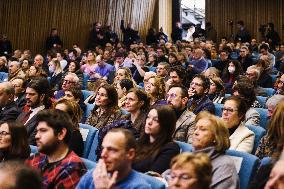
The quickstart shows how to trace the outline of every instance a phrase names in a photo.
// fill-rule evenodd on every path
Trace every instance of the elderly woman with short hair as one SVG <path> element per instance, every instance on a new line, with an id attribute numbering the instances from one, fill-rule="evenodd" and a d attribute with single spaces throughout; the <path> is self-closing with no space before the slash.
<path id="1" fill-rule="evenodd" d="M 210 157 L 212 165 L 212 182 L 209 188 L 220 188 L 233 189 L 238 188 L 239 184 L 239 180 L 235 166 L 231 158 L 225 155 L 225 151 L 230 147 L 229 133 L 226 127 L 224 122 L 219 118 L 207 112 L 203 111 L 198 114 L 195 120 L 196 124 L 196 129 L 193 136 L 192 140 L 193 152 L 196 153 L 201 153 L 199 152 L 205 153 Z"/>

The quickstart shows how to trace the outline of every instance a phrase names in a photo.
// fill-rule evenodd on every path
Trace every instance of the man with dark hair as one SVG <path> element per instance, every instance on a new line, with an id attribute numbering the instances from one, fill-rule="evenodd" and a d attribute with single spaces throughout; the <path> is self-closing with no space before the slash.
<path id="1" fill-rule="evenodd" d="M 56 28 L 52 28 L 50 34 L 51 35 L 47 38 L 46 43 L 46 50 L 50 50 L 54 48 L 57 49 L 62 47 L 63 45 L 63 44 L 58 34 L 58 30 Z"/>
<path id="2" fill-rule="evenodd" d="M 208 92 L 210 87 L 210 82 L 208 78 L 207 78 L 203 75 L 196 75 L 191 82 L 188 91 L 189 100 L 187 105 L 189 110 L 193 112 L 193 113 L 197 115 L 199 112 L 204 111 L 208 111 L 213 114 L 215 113 L 215 107 L 213 103 L 209 98 L 207 95 Z"/>
<path id="3" fill-rule="evenodd" d="M 68 114 L 60 110 L 53 109 L 55 110 L 44 110 L 38 113 L 36 120 L 38 124 L 37 123 L 36 133 L 35 137 L 39 153 L 32 155 L 26 162 L 26 164 L 40 170 L 43 177 L 42 185 L 46 188 L 74 188 L 78 183 L 80 179 L 86 172 L 86 167 L 82 161 L 73 151 L 69 149 L 69 145 L 68 145 L 72 135 L 72 123 L 71 119 Z"/>
<path id="4" fill-rule="evenodd" d="M 221 73 L 223 73 L 223 71 L 226 66 L 229 62 L 229 53 L 225 50 L 221 50 L 219 54 L 220 56 L 220 60 L 217 61 L 214 65 L 214 67 L 218 69 L 220 72 Z"/>
<path id="5" fill-rule="evenodd" d="M 167 103 L 172 106 L 175 111 L 177 119 L 176 126 L 176 128 L 173 137 L 176 140 L 191 143 L 193 134 L 195 129 L 195 114 L 187 108 L 188 98 L 189 100 L 187 90 L 184 86 L 180 85 L 171 85 L 167 93 Z"/>
<path id="6" fill-rule="evenodd" d="M 164 49 L 162 47 L 158 47 L 156 50 L 157 56 L 157 61 L 158 63 L 163 62 L 168 62 L 168 60 L 166 56 L 165 55 Z"/>
<path id="7" fill-rule="evenodd" d="M 251 38 L 251 36 L 247 29 L 245 28 L 244 24 L 245 23 L 241 20 L 237 22 L 237 25 L 238 31 L 235 37 L 235 41 L 239 41 L 243 43 L 248 42 L 250 42 Z"/>
<path id="8" fill-rule="evenodd" d="M 182 38 L 182 33 L 183 31 L 182 26 L 180 22 L 176 22 L 176 24 L 173 30 L 171 36 L 174 44 L 175 42 L 176 44 L 176 41 L 180 40 L 181 42 Z"/>
<path id="9" fill-rule="evenodd" d="M 41 189 L 42 187 L 41 181 L 41 177 L 39 173 L 21 162 L 13 161 L 5 161 L 0 163 L 0 188 L 3 189 Z"/>
<path id="10" fill-rule="evenodd" d="M 18 116 L 17 121 L 19 121 L 24 124 L 28 132 L 29 139 L 29 143 L 32 145 L 36 144 L 34 136 L 35 136 L 36 132 L 36 126 L 37 124 L 36 119 L 36 115 L 37 115 L 39 111 L 49 108 L 51 104 L 48 93 L 49 93 L 49 83 L 47 79 L 45 78 L 38 78 L 40 79 L 35 79 L 28 83 L 26 90 L 26 105 L 23 109 L 23 112 Z"/>
<path id="11" fill-rule="evenodd" d="M 281 42 L 281 40 L 278 33 L 274 30 L 274 24 L 271 22 L 267 24 L 266 32 L 265 39 L 266 37 L 266 42 L 268 42 L 273 50 L 274 50 L 276 45 Z"/>
<path id="12" fill-rule="evenodd" d="M 25 92 L 27 83 L 24 79 L 20 77 L 15 77 L 17 78 L 14 78 L 11 82 L 13 86 L 15 91 L 14 100 L 20 109 L 22 110 L 22 109 L 26 104 Z"/>
<path id="13" fill-rule="evenodd" d="M 18 107 L 14 101 L 14 97 L 15 91 L 13 85 L 9 82 L 3 82 L 5 83 L 0 83 L 0 121 L 3 122 L 11 120 L 14 120 L 19 116 L 20 112 L 19 108 Z"/>
<path id="14" fill-rule="evenodd" d="M 76 189 L 91 189 L 98 188 L 96 189 L 107 188 L 116 188 L 131 189 L 136 188 L 143 189 L 147 189 L 151 188 L 144 178 L 143 174 L 139 173 L 135 171 L 131 168 L 132 162 L 135 157 L 136 142 L 134 137 L 132 133 L 126 129 L 116 128 L 109 131 L 104 138 L 102 144 L 103 149 L 101 154 L 101 158 L 98 163 L 95 169 L 88 172 L 83 176 L 78 185 Z"/>
<path id="15" fill-rule="evenodd" d="M 270 66 L 272 70 L 272 66 L 273 68 L 275 64 L 276 59 L 275 61 L 275 56 L 271 53 L 269 51 L 270 47 L 269 49 L 269 45 L 264 43 L 265 44 L 262 44 L 259 46 L 259 50 L 260 54 L 259 55 L 259 59 L 263 59 L 260 57 L 265 56 L 263 57 L 268 56 L 268 58 L 271 64 Z"/>

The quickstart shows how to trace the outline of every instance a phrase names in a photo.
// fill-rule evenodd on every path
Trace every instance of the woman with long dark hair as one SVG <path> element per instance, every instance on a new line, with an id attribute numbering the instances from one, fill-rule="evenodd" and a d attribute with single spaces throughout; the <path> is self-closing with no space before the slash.
<path id="1" fill-rule="evenodd" d="M 172 137 L 175 129 L 176 122 L 176 118 L 174 110 L 168 106 L 157 106 L 150 110 L 147 117 L 144 131 L 142 135 L 138 141 L 138 145 L 136 158 L 133 164 L 133 168 L 138 171 L 142 172 L 146 172 L 151 171 L 156 172 L 160 174 L 166 170 L 170 168 L 170 162 L 172 158 L 176 155 L 180 153 L 180 149 L 178 145 L 174 142 Z"/>

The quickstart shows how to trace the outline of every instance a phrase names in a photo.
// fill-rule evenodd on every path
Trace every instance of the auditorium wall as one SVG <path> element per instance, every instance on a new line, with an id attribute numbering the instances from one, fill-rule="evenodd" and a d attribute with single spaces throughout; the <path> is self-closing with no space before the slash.
<path id="1" fill-rule="evenodd" d="M 65 47 L 70 47 L 74 43 L 78 43 L 81 47 L 85 47 L 89 36 L 89 32 L 93 23 L 96 21 L 100 21 L 104 25 L 111 25 L 121 38 L 122 36 L 120 29 L 120 20 L 124 18 L 125 24 L 131 21 L 144 39 L 148 30 L 152 26 L 153 15 L 156 3 L 156 0 L 72 0 L 0 0 L 0 33 L 6 33 L 13 44 L 13 48 L 30 49 L 34 52 L 43 52 L 46 38 L 49 34 L 51 28 L 58 28 L 58 30 Z"/>
<path id="2" fill-rule="evenodd" d="M 236 25 L 237 20 L 243 20 L 248 29 L 253 36 L 259 40 L 261 39 L 261 34 L 258 30 L 260 26 L 269 22 L 273 22 L 275 26 L 275 29 L 279 34 L 283 42 L 284 38 L 284 0 L 206 0 L 206 20 L 211 22 L 213 26 L 218 32 L 218 38 L 231 35 L 231 30 L 228 21 L 231 20 L 233 21 L 233 34 L 235 34 L 237 30 Z"/>

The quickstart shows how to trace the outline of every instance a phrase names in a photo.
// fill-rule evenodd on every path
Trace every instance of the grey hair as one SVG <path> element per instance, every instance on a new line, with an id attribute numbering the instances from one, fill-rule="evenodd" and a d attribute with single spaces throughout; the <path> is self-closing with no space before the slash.
<path id="1" fill-rule="evenodd" d="M 72 76 L 72 78 L 73 82 L 78 83 L 79 83 L 79 79 L 77 75 L 74 73 L 69 73 L 64 77 L 68 76 Z"/>
<path id="2" fill-rule="evenodd" d="M 14 95 L 15 94 L 15 90 L 13 86 L 10 82 L 4 82 L 0 84 L 1 85 L 3 86 L 4 90 L 5 93 L 9 95 L 12 95 L 10 94 Z"/>
<path id="3" fill-rule="evenodd" d="M 247 69 L 247 71 L 250 70 L 255 72 L 256 74 L 256 76 L 257 80 L 258 80 L 260 76 L 260 72 L 259 68 L 255 65 L 251 65 L 253 66 L 249 66 Z"/>
<path id="4" fill-rule="evenodd" d="M 269 98 L 266 102 L 266 107 L 271 106 L 274 108 L 282 101 L 284 100 L 284 95 L 276 94 L 278 95 L 274 95 Z"/>

